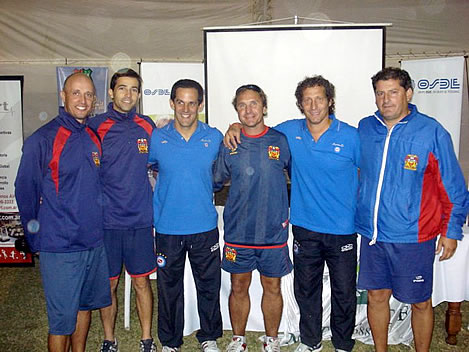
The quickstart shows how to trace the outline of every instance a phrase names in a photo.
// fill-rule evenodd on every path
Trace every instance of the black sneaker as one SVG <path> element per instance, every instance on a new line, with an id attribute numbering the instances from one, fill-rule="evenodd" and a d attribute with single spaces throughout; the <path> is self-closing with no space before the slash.
<path id="1" fill-rule="evenodd" d="M 101 345 L 100 352 L 119 352 L 118 343 L 116 338 L 114 341 L 104 340 Z"/>
<path id="2" fill-rule="evenodd" d="M 157 350 L 156 345 L 154 342 L 153 338 L 149 338 L 151 339 L 140 340 L 140 352 L 156 352 Z"/>

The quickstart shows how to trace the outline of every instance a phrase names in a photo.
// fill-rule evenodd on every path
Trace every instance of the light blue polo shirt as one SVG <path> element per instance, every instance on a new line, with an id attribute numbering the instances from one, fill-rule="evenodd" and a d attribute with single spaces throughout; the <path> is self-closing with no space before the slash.
<path id="1" fill-rule="evenodd" d="M 213 203 L 213 183 L 212 168 L 218 154 L 219 146 L 223 137 L 220 131 L 199 121 L 195 132 L 187 142 L 174 127 L 174 120 L 166 126 L 153 132 L 151 142 L 149 162 L 155 165 L 158 170 L 157 180 L 153 197 L 154 225 L 157 232 L 163 234 L 186 235 L 209 231 L 217 227 L 217 213 Z"/>
<path id="2" fill-rule="evenodd" d="M 292 159 L 291 164 L 291 189 L 290 220 L 292 224 L 317 232 L 341 235 L 356 233 L 354 223 L 358 192 L 358 169 L 360 153 L 360 144 L 357 129 L 343 122 L 336 119 L 334 115 L 329 115 L 332 123 L 316 143 L 307 127 L 305 119 L 297 119 L 284 122 L 274 128 L 287 136 Z"/>

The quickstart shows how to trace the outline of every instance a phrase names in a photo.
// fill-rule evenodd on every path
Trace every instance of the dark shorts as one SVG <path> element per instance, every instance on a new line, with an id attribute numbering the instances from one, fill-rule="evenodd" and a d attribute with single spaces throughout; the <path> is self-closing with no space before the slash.
<path id="1" fill-rule="evenodd" d="M 433 282 L 433 265 L 435 254 L 435 239 L 420 243 L 392 243 L 378 242 L 371 246 L 368 244 L 370 240 L 366 237 L 362 237 L 360 249 L 359 275 L 357 287 L 360 289 L 372 290 L 385 289 L 391 289 L 394 297 L 401 302 L 410 304 L 423 302 L 431 298 Z"/>
<path id="2" fill-rule="evenodd" d="M 104 242 L 108 256 L 110 279 L 117 279 L 120 275 L 124 264 L 127 272 L 133 277 L 147 276 L 156 271 L 156 257 L 154 249 L 154 240 L 152 227 L 132 230 L 118 230 L 114 229 L 110 230 L 104 230 Z"/>
<path id="3" fill-rule="evenodd" d="M 257 269 L 261 275 L 268 277 L 281 277 L 286 275 L 292 271 L 293 266 L 289 256 L 288 244 L 280 247 L 252 248 L 241 248 L 237 246 L 225 244 L 223 252 L 222 269 L 233 274 L 237 274 L 251 272 Z"/>
<path id="4" fill-rule="evenodd" d="M 75 330 L 78 311 L 83 311 L 97 309 L 111 305 L 109 274 L 106 254 L 103 246 L 97 248 L 84 251 L 63 253 L 40 252 L 40 268 L 45 295 L 49 324 L 49 333 L 55 335 L 71 335 Z"/>

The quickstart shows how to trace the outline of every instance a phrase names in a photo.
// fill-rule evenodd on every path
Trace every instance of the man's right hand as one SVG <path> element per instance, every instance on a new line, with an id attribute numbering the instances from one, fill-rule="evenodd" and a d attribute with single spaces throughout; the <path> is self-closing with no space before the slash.
<path id="1" fill-rule="evenodd" d="M 240 136 L 241 132 L 241 126 L 243 126 L 239 123 L 233 123 L 226 132 L 223 141 L 225 146 L 230 149 L 236 149 L 237 147 L 241 142 Z"/>

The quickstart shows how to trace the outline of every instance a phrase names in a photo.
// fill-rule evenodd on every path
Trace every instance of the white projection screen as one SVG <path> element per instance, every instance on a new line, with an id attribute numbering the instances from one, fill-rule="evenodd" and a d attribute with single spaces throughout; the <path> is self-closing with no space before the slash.
<path id="1" fill-rule="evenodd" d="M 376 109 L 370 77 L 384 67 L 385 29 L 389 24 L 361 24 L 359 25 L 332 25 L 327 27 L 314 25 L 223 27 L 204 28 L 205 52 L 206 111 L 209 124 L 225 132 L 230 123 L 238 121 L 236 112 L 231 104 L 236 88 L 244 84 L 257 84 L 266 92 L 268 99 L 268 113 L 265 124 L 272 126 L 289 119 L 303 117 L 296 106 L 294 94 L 298 82 L 307 76 L 321 75 L 333 83 L 336 89 L 336 117 L 356 127 L 360 119 L 373 113 Z"/>

